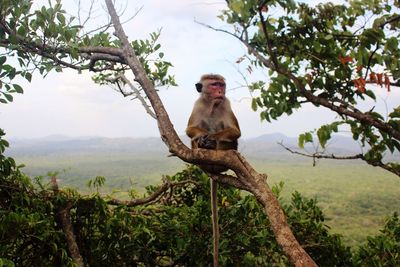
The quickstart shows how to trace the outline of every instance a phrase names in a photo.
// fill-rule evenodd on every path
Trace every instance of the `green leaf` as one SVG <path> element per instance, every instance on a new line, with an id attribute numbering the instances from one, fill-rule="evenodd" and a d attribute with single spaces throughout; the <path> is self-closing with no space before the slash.
<path id="1" fill-rule="evenodd" d="M 13 84 L 13 86 L 16 92 L 22 94 L 23 93 L 23 89 L 20 85 L 16 84 Z"/>
<path id="2" fill-rule="evenodd" d="M 298 146 L 303 149 L 304 149 L 305 138 L 305 134 L 300 134 L 298 138 Z"/>
<path id="3" fill-rule="evenodd" d="M 26 72 L 25 75 L 25 79 L 29 81 L 30 83 L 32 79 L 32 74 L 30 72 Z"/>
<path id="4" fill-rule="evenodd" d="M 397 51 L 399 48 L 399 43 L 396 37 L 392 37 L 388 39 L 387 38 L 386 46 L 385 44 L 386 49 L 388 49 L 390 51 Z"/>
<path id="5" fill-rule="evenodd" d="M 319 142 L 320 143 L 322 148 L 325 148 L 325 146 L 330 137 L 330 133 L 328 132 L 326 127 L 322 126 L 321 128 L 317 130 L 317 134 Z"/>
<path id="6" fill-rule="evenodd" d="M 0 59 L 0 66 L 1 66 L 5 63 L 7 59 L 6 56 L 1 56 Z"/>
<path id="7" fill-rule="evenodd" d="M 313 142 L 313 138 L 311 133 L 309 132 L 308 131 L 305 135 L 305 142 Z"/>
<path id="8" fill-rule="evenodd" d="M 389 117 L 394 118 L 400 118 L 400 107 L 399 107 L 395 109 L 394 110 L 393 112 L 389 114 Z"/>
<path id="9" fill-rule="evenodd" d="M 13 99 L 12 95 L 5 93 L 3 93 L 4 97 L 6 98 L 8 102 L 12 102 L 13 100 Z"/>
<path id="10" fill-rule="evenodd" d="M 258 108 L 257 104 L 257 100 L 254 98 L 253 97 L 251 106 L 254 111 L 257 111 L 257 106 Z"/>
<path id="11" fill-rule="evenodd" d="M 22 25 L 18 28 L 17 32 L 20 36 L 25 37 L 26 33 L 27 33 L 26 29 L 24 25 Z"/>
<path id="12" fill-rule="evenodd" d="M 57 13 L 57 19 L 58 19 L 60 23 L 64 25 L 65 23 L 65 18 L 63 14 L 61 13 Z"/>
<path id="13" fill-rule="evenodd" d="M 242 8 L 244 7 L 244 3 L 241 1 L 236 0 L 234 1 L 229 1 L 229 6 L 232 10 L 233 11 L 237 13 L 241 13 Z"/>

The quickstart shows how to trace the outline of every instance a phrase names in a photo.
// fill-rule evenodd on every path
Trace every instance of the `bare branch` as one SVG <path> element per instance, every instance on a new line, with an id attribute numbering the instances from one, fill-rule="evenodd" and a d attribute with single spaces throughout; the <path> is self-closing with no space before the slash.
<path id="1" fill-rule="evenodd" d="M 124 83 L 125 82 L 129 86 L 135 95 L 137 99 L 141 102 L 142 106 L 144 107 L 146 111 L 152 118 L 157 119 L 157 118 L 154 112 L 151 108 L 147 103 L 143 97 L 140 93 L 139 89 L 138 89 L 128 80 L 124 74 L 121 74 L 120 76 Z"/>
<path id="2" fill-rule="evenodd" d="M 164 178 L 163 183 L 155 192 L 148 196 L 144 198 L 137 199 L 125 201 L 116 199 L 112 199 L 106 202 L 111 205 L 123 205 L 125 206 L 132 207 L 146 204 L 150 204 L 156 202 L 165 195 L 168 191 L 174 189 L 172 188 L 186 186 L 189 184 L 197 184 L 197 182 L 192 180 L 187 180 L 176 182 L 172 182 Z"/>
<path id="3" fill-rule="evenodd" d="M 288 151 L 293 154 L 302 155 L 300 156 L 308 157 L 313 159 L 313 166 L 317 165 L 316 164 L 315 159 L 326 159 L 345 160 L 349 160 L 360 159 L 364 161 L 373 166 L 382 168 L 398 176 L 400 176 L 400 172 L 398 168 L 393 168 L 390 163 L 385 163 L 380 160 L 367 160 L 363 154 L 358 154 L 350 156 L 337 156 L 333 154 L 328 155 L 323 152 L 317 152 L 310 154 L 303 153 L 296 151 L 293 150 L 286 146 L 281 142 L 278 142 L 278 144 Z"/>
<path id="4" fill-rule="evenodd" d="M 354 155 L 350 156 L 335 156 L 334 154 L 328 155 L 324 154 L 324 152 L 318 152 L 318 151 L 312 154 L 300 153 L 302 152 L 295 151 L 284 145 L 283 142 L 279 142 L 277 143 L 281 146 L 286 150 L 293 154 L 301 155 L 301 156 L 319 159 L 333 159 L 340 160 L 359 159 L 363 159 L 363 155 L 361 154 Z"/>

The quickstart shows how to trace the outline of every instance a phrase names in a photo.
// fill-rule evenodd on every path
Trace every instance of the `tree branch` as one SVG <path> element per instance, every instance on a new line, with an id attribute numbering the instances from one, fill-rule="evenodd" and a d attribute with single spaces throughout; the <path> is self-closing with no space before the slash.
<path id="1" fill-rule="evenodd" d="M 363 154 L 358 154 L 350 156 L 335 156 L 334 154 L 328 155 L 327 155 L 322 152 L 316 152 L 312 154 L 300 153 L 302 152 L 295 151 L 285 146 L 282 142 L 278 142 L 278 144 L 291 153 L 294 154 L 300 155 L 306 157 L 313 158 L 313 166 L 316 166 L 315 159 L 328 159 L 343 160 L 347 160 L 360 159 L 373 166 L 382 168 L 398 176 L 400 176 L 400 170 L 397 168 L 393 168 L 390 163 L 385 163 L 380 160 L 367 160 Z"/>
<path id="2" fill-rule="evenodd" d="M 134 74 L 136 79 L 144 90 L 155 112 L 157 119 L 161 137 L 169 148 L 170 152 L 187 162 L 196 164 L 209 163 L 227 166 L 235 172 L 238 178 L 234 179 L 226 179 L 226 182 L 233 186 L 237 185 L 237 180 L 248 186 L 249 191 L 255 195 L 258 200 L 264 207 L 265 211 L 269 218 L 274 232 L 278 242 L 289 259 L 292 264 L 298 266 L 316 266 L 316 264 L 304 250 L 295 238 L 287 222 L 284 214 L 276 198 L 268 186 L 265 181 L 265 175 L 259 174 L 253 169 L 237 151 L 221 151 L 201 149 L 191 150 L 182 143 L 173 127 L 168 115 L 153 85 L 139 61 L 132 48 L 122 27 L 111 0 L 105 0 L 110 15 L 115 29 L 115 34 L 121 41 L 124 58 Z"/>
<path id="3" fill-rule="evenodd" d="M 400 20 L 400 15 L 395 15 L 393 16 L 386 21 L 380 24 L 379 27 L 383 28 L 385 25 L 389 24 L 398 20 Z"/>
<path id="4" fill-rule="evenodd" d="M 155 191 L 150 195 L 146 197 L 138 199 L 131 200 L 125 201 L 117 199 L 112 199 L 108 201 L 107 200 L 107 204 L 114 205 L 122 205 L 130 207 L 153 203 L 157 201 L 168 192 L 168 190 L 172 189 L 176 187 L 180 187 L 185 186 L 189 184 L 197 184 L 197 182 L 192 180 L 187 180 L 176 182 L 172 182 L 166 179 L 163 179 L 163 184 Z"/>
<path id="5" fill-rule="evenodd" d="M 130 87 L 137 99 L 139 99 L 139 100 L 146 111 L 152 118 L 157 119 L 155 113 L 147 103 L 140 93 L 140 92 L 127 78 L 124 74 L 121 74 L 120 76 L 123 82 L 125 82 Z"/>
<path id="6" fill-rule="evenodd" d="M 56 210 L 56 218 L 63 232 L 64 232 L 67 243 L 67 246 L 70 256 L 79 267 L 84 267 L 84 262 L 79 250 L 79 248 L 76 242 L 76 239 L 72 225 L 70 213 L 69 212 L 73 205 L 69 200 L 64 207 L 58 207 Z M 51 182 L 54 195 L 56 196 L 59 192 L 57 181 L 55 176 L 51 177 Z"/>
<path id="7" fill-rule="evenodd" d="M 293 154 L 301 155 L 301 156 L 313 158 L 322 159 L 333 159 L 340 160 L 359 159 L 363 159 L 363 155 L 361 154 L 354 155 L 350 156 L 335 156 L 334 154 L 328 155 L 324 154 L 324 152 L 318 152 L 318 151 L 312 154 L 300 153 L 302 152 L 295 151 L 286 146 L 281 142 L 278 142 L 278 144 L 284 148 L 286 150 Z"/>

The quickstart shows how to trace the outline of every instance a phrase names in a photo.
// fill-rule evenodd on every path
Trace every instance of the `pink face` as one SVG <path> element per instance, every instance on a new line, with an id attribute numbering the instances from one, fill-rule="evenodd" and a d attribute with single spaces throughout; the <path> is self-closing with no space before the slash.
<path id="1" fill-rule="evenodd" d="M 212 100 L 223 100 L 225 96 L 225 91 L 226 85 L 224 81 L 218 80 L 211 80 L 209 84 L 207 86 L 207 90 L 209 93 Z"/>

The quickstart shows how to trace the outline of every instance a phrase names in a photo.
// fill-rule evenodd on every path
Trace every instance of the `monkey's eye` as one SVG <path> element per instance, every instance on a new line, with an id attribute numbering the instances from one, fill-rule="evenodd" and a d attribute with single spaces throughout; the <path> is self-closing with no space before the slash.
<path id="1" fill-rule="evenodd" d="M 216 87 L 218 86 L 221 87 L 225 87 L 226 86 L 225 83 L 221 82 L 214 82 L 209 85 Z"/>

